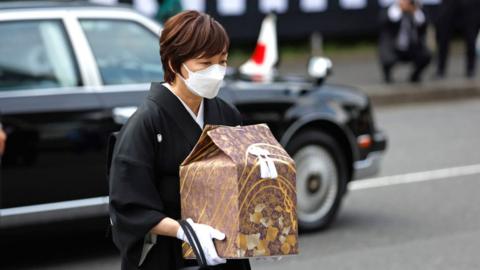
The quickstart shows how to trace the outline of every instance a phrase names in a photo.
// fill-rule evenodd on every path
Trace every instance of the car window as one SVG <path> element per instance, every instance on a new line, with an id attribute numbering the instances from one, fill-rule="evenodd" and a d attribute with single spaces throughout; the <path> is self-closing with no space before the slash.
<path id="1" fill-rule="evenodd" d="M 98 65 L 98 67 L 105 85 L 118 84 L 145 83 L 156 81 L 163 80 L 163 71 L 160 60 L 158 38 L 156 34 L 135 22 L 123 20 L 84 19 L 80 21 L 89 42 Z"/>
<path id="2" fill-rule="evenodd" d="M 31 21 L 0 22 L 0 91 L 20 89 L 30 89 L 77 86 L 80 82 L 76 66 L 63 24 L 60 20 Z"/>

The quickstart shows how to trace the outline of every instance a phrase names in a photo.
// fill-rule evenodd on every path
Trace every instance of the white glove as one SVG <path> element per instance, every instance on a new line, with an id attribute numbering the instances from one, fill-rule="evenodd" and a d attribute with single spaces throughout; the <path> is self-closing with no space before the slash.
<path id="1" fill-rule="evenodd" d="M 217 253 L 212 238 L 219 240 L 225 240 L 225 234 L 215 229 L 208 225 L 195 223 L 192 219 L 188 218 L 187 221 L 192 227 L 196 234 L 200 243 L 206 259 L 207 265 L 212 266 L 226 263 L 226 259 L 220 258 Z M 181 240 L 186 242 L 190 244 L 182 228 L 179 226 L 176 237 Z"/>

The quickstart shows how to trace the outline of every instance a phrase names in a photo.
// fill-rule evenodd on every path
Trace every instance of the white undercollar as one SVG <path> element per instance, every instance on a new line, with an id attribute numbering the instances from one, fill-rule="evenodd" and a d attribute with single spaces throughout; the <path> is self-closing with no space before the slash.
<path id="1" fill-rule="evenodd" d="M 185 108 L 189 113 L 197 124 L 203 129 L 204 123 L 204 100 L 203 97 L 199 107 L 198 114 L 199 115 L 195 115 L 195 114 L 182 99 L 175 94 L 172 90 L 171 85 L 165 82 L 165 83 L 161 84 L 164 86 L 172 92 L 180 101 L 184 106 Z"/>

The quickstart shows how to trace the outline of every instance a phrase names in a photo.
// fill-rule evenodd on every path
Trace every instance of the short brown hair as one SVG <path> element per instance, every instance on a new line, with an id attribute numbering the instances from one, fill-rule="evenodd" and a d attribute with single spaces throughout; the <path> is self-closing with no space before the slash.
<path id="1" fill-rule="evenodd" d="M 180 73 L 182 63 L 190 59 L 202 57 L 210 57 L 227 51 L 229 47 L 229 38 L 224 28 L 217 21 L 207 14 L 195 11 L 184 11 L 166 20 L 160 38 L 160 52 L 161 60 L 164 70 L 164 80 L 171 84 L 175 79 L 175 73 Z"/>

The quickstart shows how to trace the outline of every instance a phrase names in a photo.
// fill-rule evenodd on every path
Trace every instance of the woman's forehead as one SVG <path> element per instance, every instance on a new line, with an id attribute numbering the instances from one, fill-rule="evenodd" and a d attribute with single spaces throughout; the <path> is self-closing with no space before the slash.
<path id="1" fill-rule="evenodd" d="M 224 51 L 224 52 L 213 55 L 210 55 L 210 56 L 205 53 L 203 53 L 193 59 L 207 59 L 226 57 L 228 56 L 228 52 Z"/>

